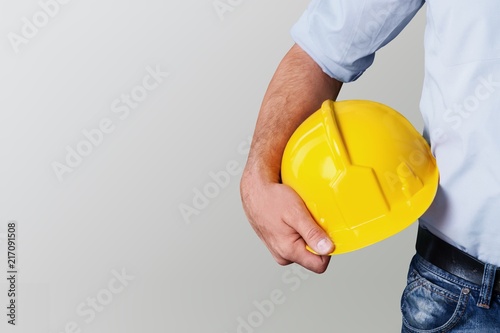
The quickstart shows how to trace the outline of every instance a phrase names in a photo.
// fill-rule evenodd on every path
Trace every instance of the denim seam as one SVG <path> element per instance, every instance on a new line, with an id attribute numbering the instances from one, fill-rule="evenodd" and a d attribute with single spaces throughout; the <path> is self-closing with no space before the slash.
<path id="1" fill-rule="evenodd" d="M 461 278 L 460 277 L 461 281 L 455 278 L 455 277 L 456 276 L 451 273 L 445 271 L 436 266 L 426 262 L 425 263 L 425 259 L 421 258 L 422 259 L 417 262 L 417 265 L 421 265 L 425 268 L 426 268 L 428 272 L 446 280 L 454 283 L 461 286 L 462 287 L 466 287 L 475 291 L 480 291 L 480 286 Z M 450 276 L 446 276 L 440 272 L 441 271 L 442 271 L 448 275 Z M 434 267 L 440 270 L 440 271 L 435 271 Z M 432 265 L 432 267 L 430 266 L 428 265 Z"/>
<path id="2" fill-rule="evenodd" d="M 486 266 L 482 282 L 479 299 L 477 305 L 484 308 L 489 308 L 490 302 L 491 302 L 491 298 L 493 286 L 492 279 L 493 281 L 496 274 L 496 267 L 492 266 L 495 268 L 490 270 L 490 266 Z"/>
<path id="3" fill-rule="evenodd" d="M 460 296 L 461 295 L 455 295 L 454 293 L 447 290 L 427 280 L 426 278 L 419 275 L 418 279 L 412 282 L 412 286 L 407 288 L 407 294 L 419 287 L 425 288 L 425 289 L 437 294 L 438 294 L 454 302 L 458 303 Z"/>
<path id="4" fill-rule="evenodd" d="M 466 294 L 462 291 L 458 300 L 456 308 L 449 320 L 444 324 L 438 328 L 427 330 L 421 330 L 410 327 L 412 326 L 408 322 L 403 315 L 403 321 L 405 328 L 411 332 L 420 333 L 443 333 L 450 332 L 458 323 L 462 318 L 466 310 L 470 295 Z M 458 308 L 461 311 L 457 312 Z"/>
<path id="5" fill-rule="evenodd" d="M 470 295 L 469 293 L 465 294 L 462 289 L 461 297 L 463 296 L 462 302 L 460 302 L 461 299 L 459 298 L 459 305 L 456 306 L 463 306 L 462 307 L 460 314 L 457 314 L 452 326 L 450 322 L 449 324 L 450 327 L 449 327 L 441 333 L 445 333 L 451 331 L 458 323 L 462 318 L 467 308 L 467 304 L 469 300 Z"/>
<path id="6" fill-rule="evenodd" d="M 421 275 L 416 271 L 415 272 L 417 278 L 412 282 L 416 282 L 418 280 L 422 280 L 421 284 L 425 288 L 430 291 L 435 292 L 457 303 L 460 297 L 460 293 L 455 293 L 430 281 L 426 278 Z M 446 280 L 448 282 L 452 282 L 447 279 Z M 411 290 L 415 289 L 412 286 Z M 464 287 L 459 288 L 462 290 L 463 288 Z"/>

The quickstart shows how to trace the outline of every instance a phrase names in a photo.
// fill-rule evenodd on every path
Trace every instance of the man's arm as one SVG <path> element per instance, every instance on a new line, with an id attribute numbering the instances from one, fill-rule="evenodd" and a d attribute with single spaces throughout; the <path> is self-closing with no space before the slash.
<path id="1" fill-rule="evenodd" d="M 241 195 L 244 209 L 253 228 L 269 249 L 276 261 L 283 266 L 295 262 L 317 273 L 326 271 L 330 257 L 325 255 L 332 251 L 334 246 L 326 234 L 314 221 L 300 197 L 289 187 L 280 183 L 280 171 L 282 155 L 287 142 L 294 131 L 308 116 L 319 108 L 324 100 L 336 98 L 343 83 L 327 76 L 307 53 L 295 44 L 283 59 L 272 79 L 264 98 L 258 118 L 248 159 L 240 185 Z M 306 243 L 322 256 L 314 255 L 305 249 Z"/>

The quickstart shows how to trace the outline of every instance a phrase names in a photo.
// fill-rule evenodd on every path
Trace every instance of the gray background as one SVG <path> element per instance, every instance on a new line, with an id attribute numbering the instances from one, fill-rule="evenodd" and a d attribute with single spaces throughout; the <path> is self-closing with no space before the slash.
<path id="1" fill-rule="evenodd" d="M 240 169 L 187 224 L 180 211 L 181 204 L 192 206 L 194 194 L 212 181 L 210 174 L 225 169 L 230 160 L 243 166 L 260 103 L 275 68 L 292 43 L 288 30 L 307 6 L 308 1 L 221 1 L 233 9 L 219 17 L 211 0 L 74 1 L 59 5 L 59 10 L 16 54 L 8 38 L 9 33 L 21 34 L 23 16 L 31 19 L 41 9 L 37 0 L 0 2 L 0 160 L 0 208 L 1 276 L 6 275 L 5 232 L 8 221 L 18 221 L 18 326 L 6 325 L 7 284 L 3 277 L 0 284 L 0 332 L 205 332 L 209 333 L 332 332 L 397 332 L 400 328 L 399 301 L 414 243 L 415 225 L 393 238 L 363 250 L 333 258 L 329 270 L 321 276 L 277 265 L 246 221 L 239 198 Z M 418 108 L 423 71 L 423 37 L 424 15 L 422 10 L 400 36 L 377 55 L 376 63 L 357 82 L 344 86 L 339 99 L 371 99 L 385 103 L 405 114 L 418 129 L 423 128 Z M 60 182 L 51 166 L 54 161 L 64 163 L 67 145 L 74 148 L 85 138 L 81 130 L 97 128 L 103 118 L 109 118 L 115 129 Z M 111 110 L 111 103 L 141 84 L 149 66 L 170 74 L 124 120 Z M 93 297 L 105 303 L 91 320 L 76 311 Z M 119 293 L 108 292 L 115 273 L 124 271 L 130 278 Z M 269 308 L 272 295 L 280 295 L 278 304 Z M 260 316 L 257 303 L 269 306 Z M 252 319 L 255 327 L 237 328 Z"/>

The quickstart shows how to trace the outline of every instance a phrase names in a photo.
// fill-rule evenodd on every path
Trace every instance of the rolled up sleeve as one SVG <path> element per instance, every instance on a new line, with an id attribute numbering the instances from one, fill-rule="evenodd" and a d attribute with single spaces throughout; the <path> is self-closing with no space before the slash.
<path id="1" fill-rule="evenodd" d="M 292 37 L 299 46 L 315 60 L 325 73 L 331 77 L 343 82 L 350 82 L 355 80 L 373 63 L 375 52 L 396 37 L 424 4 L 424 0 L 313 0 L 291 30 Z"/>

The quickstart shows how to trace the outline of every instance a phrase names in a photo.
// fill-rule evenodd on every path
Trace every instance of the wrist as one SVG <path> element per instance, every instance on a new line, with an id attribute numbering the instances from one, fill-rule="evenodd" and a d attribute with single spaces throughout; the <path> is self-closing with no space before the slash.
<path id="1" fill-rule="evenodd" d="M 248 162 L 243 171 L 242 178 L 242 182 L 250 182 L 253 184 L 259 184 L 280 183 L 280 168 L 273 167 L 262 163 L 252 163 Z"/>

